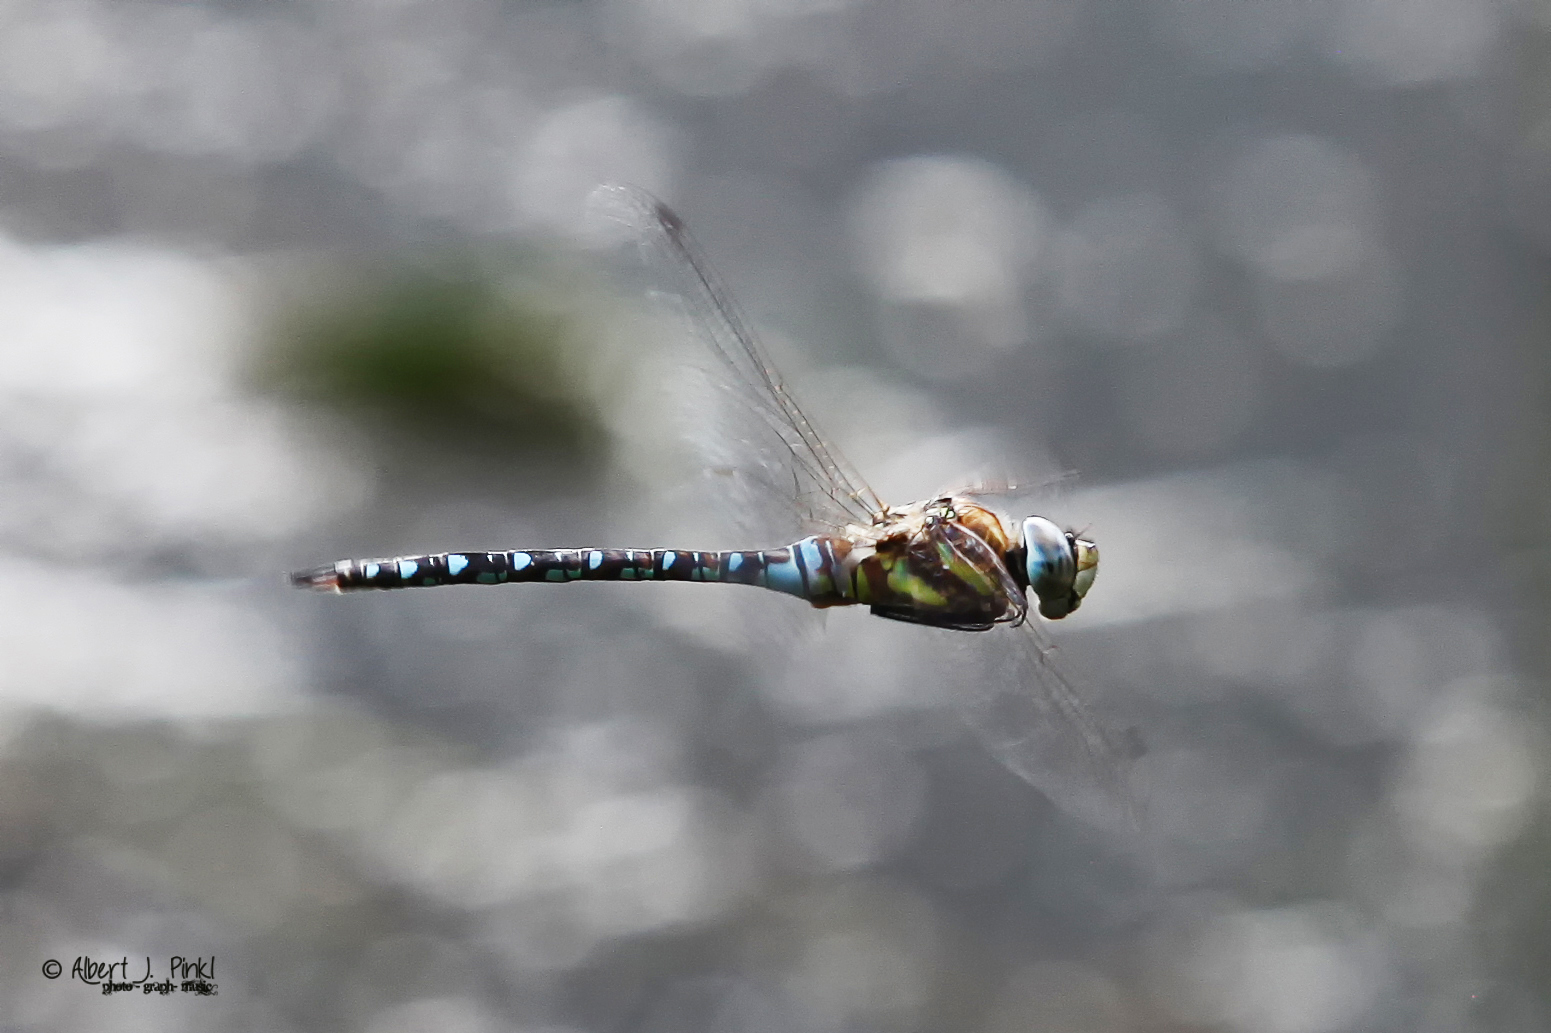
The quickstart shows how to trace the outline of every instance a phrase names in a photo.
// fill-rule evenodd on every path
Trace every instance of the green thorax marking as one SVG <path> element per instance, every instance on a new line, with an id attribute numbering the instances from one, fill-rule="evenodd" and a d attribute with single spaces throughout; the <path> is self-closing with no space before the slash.
<path id="1" fill-rule="evenodd" d="M 1021 590 L 1005 565 L 1006 536 L 995 516 L 972 505 L 945 503 L 927 506 L 899 521 L 897 526 L 884 528 L 871 553 L 854 562 L 855 601 L 869 604 L 878 615 L 946 627 L 978 628 L 1020 619 L 1027 607 Z"/>

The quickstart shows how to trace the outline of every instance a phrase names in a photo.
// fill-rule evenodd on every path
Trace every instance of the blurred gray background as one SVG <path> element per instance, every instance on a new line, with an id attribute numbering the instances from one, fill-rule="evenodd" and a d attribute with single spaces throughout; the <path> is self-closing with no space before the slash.
<path id="1" fill-rule="evenodd" d="M 1547 294 L 1551 261 L 1551 6 L 1542 0 L 222 0 L 9 0 L 0 9 L 0 1022 L 4 1030 L 718 1031 L 1527 1031 L 1551 1028 L 1543 684 L 1548 659 Z M 1054 631 L 1064 671 L 1147 742 L 1134 774 L 1148 811 L 1143 845 L 1089 826 L 995 763 L 910 660 L 911 630 L 848 612 L 796 629 L 798 603 L 725 586 L 587 585 L 314 597 L 283 588 L 279 572 L 341 558 L 466 548 L 732 545 L 678 489 L 676 397 L 660 384 L 683 356 L 585 245 L 582 200 L 599 181 L 638 183 L 678 206 L 823 425 L 890 501 L 909 501 L 973 475 L 1077 476 L 1033 504 L 1095 536 L 1105 561 L 1088 605 Z M 170 955 L 216 957 L 219 996 L 106 995 L 67 976 L 79 955 L 164 968 Z"/>

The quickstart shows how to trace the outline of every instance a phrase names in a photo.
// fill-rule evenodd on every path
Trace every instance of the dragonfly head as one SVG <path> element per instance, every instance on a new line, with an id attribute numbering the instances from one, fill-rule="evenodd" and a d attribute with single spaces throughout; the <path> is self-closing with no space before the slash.
<path id="1" fill-rule="evenodd" d="M 1021 543 L 1028 586 L 1038 597 L 1040 614 L 1049 619 L 1061 619 L 1077 609 L 1091 587 L 1096 575 L 1099 557 L 1096 544 L 1061 528 L 1044 517 L 1029 517 L 1022 522 Z"/>

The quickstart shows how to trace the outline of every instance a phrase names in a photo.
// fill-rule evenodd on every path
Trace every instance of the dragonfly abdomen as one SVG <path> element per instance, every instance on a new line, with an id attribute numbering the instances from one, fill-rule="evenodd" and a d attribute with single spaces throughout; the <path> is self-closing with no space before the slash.
<path id="1" fill-rule="evenodd" d="M 825 606 L 845 601 L 845 576 L 836 577 L 839 566 L 834 539 L 808 538 L 783 549 L 746 551 L 717 551 L 595 548 L 464 552 L 346 561 L 289 575 L 294 586 L 339 592 L 461 585 L 490 585 L 537 582 L 562 583 L 577 581 L 692 581 L 748 584 L 805 598 Z"/>

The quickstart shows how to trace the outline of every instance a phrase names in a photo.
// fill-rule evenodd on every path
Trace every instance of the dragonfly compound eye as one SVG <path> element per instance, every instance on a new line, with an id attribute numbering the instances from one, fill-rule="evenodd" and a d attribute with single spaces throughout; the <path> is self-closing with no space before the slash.
<path id="1" fill-rule="evenodd" d="M 1078 555 L 1072 539 L 1052 521 L 1038 516 L 1025 519 L 1022 525 L 1022 535 L 1029 588 L 1037 595 L 1041 614 L 1049 619 L 1058 619 L 1070 613 L 1081 602 L 1081 594 L 1075 590 L 1078 573 Z"/>

